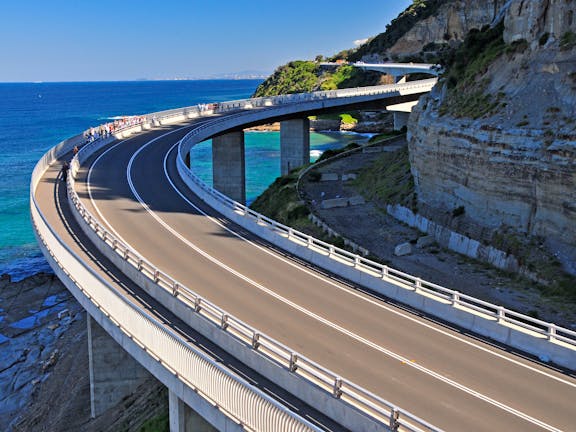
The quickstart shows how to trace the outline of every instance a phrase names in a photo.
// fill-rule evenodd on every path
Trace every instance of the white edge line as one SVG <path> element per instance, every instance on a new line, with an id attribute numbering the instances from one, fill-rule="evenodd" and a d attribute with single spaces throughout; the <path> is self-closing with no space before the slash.
<path id="1" fill-rule="evenodd" d="M 395 353 L 348 330 L 283 297 L 266 287 L 254 281 L 228 266 L 201 249 L 175 230 L 153 211 L 149 207 L 142 199 L 134 187 L 131 176 L 131 169 L 133 162 L 140 152 L 147 147 L 149 142 L 137 150 L 132 157 L 127 168 L 127 177 L 131 190 L 144 209 L 168 231 L 185 244 L 210 261 L 269 295 L 310 317 L 338 331 L 343 334 L 368 346 L 417 370 L 503 410 L 538 426 L 554 432 L 562 432 L 556 428 L 487 396 L 416 363 L 412 362 L 407 358 Z M 167 153 L 163 161 L 165 174 L 172 187 L 186 202 L 199 212 L 214 221 L 215 220 L 192 203 L 185 197 L 177 189 L 168 175 L 166 165 L 168 155 L 175 146 L 174 144 Z M 218 222 L 215 222 L 229 232 L 248 242 L 248 240 Z"/>

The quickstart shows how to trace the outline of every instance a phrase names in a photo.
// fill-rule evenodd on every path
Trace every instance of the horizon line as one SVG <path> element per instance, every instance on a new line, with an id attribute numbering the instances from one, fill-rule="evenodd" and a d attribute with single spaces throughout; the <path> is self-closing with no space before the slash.
<path id="1" fill-rule="evenodd" d="M 249 77 L 237 78 L 215 77 L 213 78 L 196 78 L 154 79 L 141 78 L 139 79 L 121 79 L 99 80 L 64 80 L 30 81 L 0 81 L 0 84 L 34 84 L 57 83 L 94 83 L 117 82 L 151 82 L 184 81 L 230 81 L 253 80 L 263 80 L 267 77 L 255 77 L 251 78 Z"/>

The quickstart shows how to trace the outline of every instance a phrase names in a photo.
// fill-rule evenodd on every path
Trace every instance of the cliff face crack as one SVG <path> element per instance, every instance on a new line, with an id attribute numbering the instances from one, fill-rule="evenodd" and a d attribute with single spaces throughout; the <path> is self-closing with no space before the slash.
<path id="1" fill-rule="evenodd" d="M 25 363 L 27 359 L 28 350 L 24 350 L 19 357 L 3 369 L 0 369 L 0 374 L 3 374 L 18 365 L 22 363 Z"/>

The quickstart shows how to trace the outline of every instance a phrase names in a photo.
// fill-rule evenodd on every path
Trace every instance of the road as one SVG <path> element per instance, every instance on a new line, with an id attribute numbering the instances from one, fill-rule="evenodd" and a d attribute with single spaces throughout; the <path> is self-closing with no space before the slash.
<path id="1" fill-rule="evenodd" d="M 576 381 L 574 377 L 504 350 L 377 298 L 278 251 L 226 220 L 205 205 L 182 185 L 175 170 L 175 144 L 189 129 L 180 125 L 157 132 L 138 135 L 110 148 L 96 159 L 77 186 L 86 206 L 119 236 L 159 268 L 231 314 L 327 368 L 447 431 L 489 431 L 576 430 L 574 403 L 576 399 Z"/>

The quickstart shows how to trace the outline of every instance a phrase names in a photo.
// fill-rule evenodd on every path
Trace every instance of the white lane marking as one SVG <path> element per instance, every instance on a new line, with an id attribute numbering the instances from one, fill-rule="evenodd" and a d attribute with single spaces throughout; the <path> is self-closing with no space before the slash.
<path id="1" fill-rule="evenodd" d="M 289 265 L 346 293 L 369 303 L 441 334 L 447 336 L 460 342 L 524 368 L 566 385 L 576 388 L 576 382 L 571 382 L 542 370 L 509 357 L 466 339 L 420 320 L 395 308 L 391 307 L 364 294 L 358 293 L 355 289 L 336 283 L 320 274 L 309 270 L 281 256 L 267 248 L 257 244 L 222 223 L 216 218 L 207 214 L 190 201 L 175 185 L 169 175 L 167 169 L 167 158 L 177 145 L 176 143 L 168 151 L 164 159 L 164 171 L 167 179 L 176 193 L 192 207 L 199 212 L 211 220 L 211 221 L 235 236 L 267 254 Z"/>
<path id="2" fill-rule="evenodd" d="M 267 294 L 300 312 L 345 335 L 370 347 L 415 369 L 466 393 L 538 426 L 554 432 L 561 432 L 561 430 L 541 421 L 470 388 L 416 363 L 405 357 L 389 350 L 350 331 L 291 301 L 249 278 L 225 264 L 201 249 L 175 230 L 152 210 L 142 199 L 134 186 L 131 175 L 133 162 L 140 152 L 149 145 L 145 144 L 134 153 L 129 162 L 126 172 L 129 185 L 135 197 L 146 211 L 161 225 L 173 235 L 189 247 L 218 266 L 250 284 Z M 166 165 L 168 152 L 164 159 L 164 171 L 171 185 L 175 187 L 168 175 Z M 209 216 L 196 206 L 185 199 L 190 205 L 205 216 Z"/>
<path id="3" fill-rule="evenodd" d="M 120 142 L 112 146 L 101 154 L 91 165 L 88 171 L 86 182 L 89 198 L 92 205 L 96 211 L 98 216 L 113 234 L 116 237 L 132 249 L 135 250 L 133 246 L 126 241 L 114 228 L 104 216 L 97 205 L 92 193 L 91 182 L 92 175 L 93 169 L 97 164 L 101 158 L 118 146 L 126 141 L 120 141 Z"/>
<path id="4" fill-rule="evenodd" d="M 96 203 L 96 201 L 93 197 L 91 183 L 92 174 L 93 170 L 101 159 L 109 152 L 113 150 L 118 146 L 126 143 L 136 138 L 136 136 L 120 141 L 107 149 L 99 156 L 94 161 L 89 168 L 86 181 L 89 198 L 98 215 L 102 221 L 114 235 L 117 239 L 121 241 L 131 249 L 136 252 L 141 256 L 142 256 L 135 247 L 128 242 L 116 231 L 103 214 Z M 146 146 L 160 139 L 191 126 L 187 125 L 163 134 L 146 143 Z"/>

